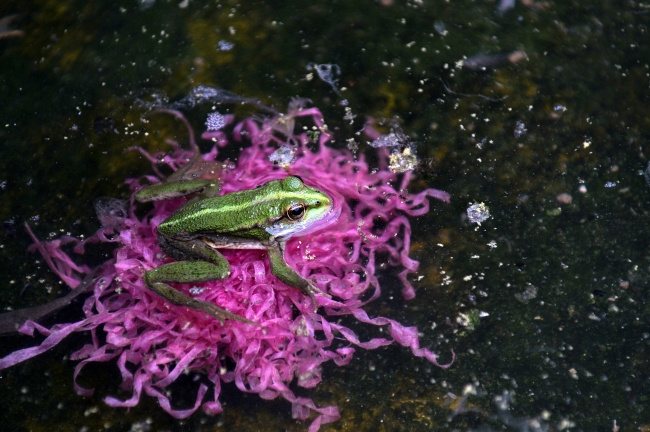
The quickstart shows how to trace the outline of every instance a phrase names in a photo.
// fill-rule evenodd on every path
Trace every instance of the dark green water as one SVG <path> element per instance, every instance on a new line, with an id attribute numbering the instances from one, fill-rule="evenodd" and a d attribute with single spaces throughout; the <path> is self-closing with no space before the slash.
<path id="1" fill-rule="evenodd" d="M 41 239 L 66 233 L 89 235 L 98 227 L 91 202 L 99 196 L 127 197 L 123 179 L 151 172 L 148 163 L 124 149 L 135 144 L 159 149 L 164 138 L 184 139 L 184 130 L 173 120 L 154 118 L 142 134 L 144 109 L 133 102 L 158 93 L 178 101 L 198 85 L 217 86 L 282 109 L 295 96 L 311 98 L 323 111 L 330 127 L 339 127 L 337 140 L 340 144 L 362 126 L 363 117 L 400 118 L 405 132 L 416 140 L 421 164 L 412 191 L 434 186 L 452 194 L 452 204 L 434 203 L 430 214 L 414 220 L 413 256 L 422 262 L 416 299 L 405 302 L 391 274 L 384 277 L 384 296 L 367 310 L 421 328 L 422 342 L 448 360 L 452 348 L 458 356 L 453 367 L 441 371 L 399 347 L 358 352 L 350 367 L 326 366 L 323 383 L 314 389 L 298 391 L 321 405 L 338 404 L 342 418 L 323 431 L 524 430 L 525 419 L 537 419 L 542 431 L 572 425 L 572 430 L 611 431 L 615 419 L 623 432 L 650 429 L 649 313 L 650 271 L 648 216 L 649 187 L 644 177 L 650 134 L 650 5 L 631 1 L 537 1 L 500 14 L 494 1 L 190 1 L 187 5 L 160 0 L 144 10 L 135 1 L 1 1 L 0 16 L 19 14 L 9 28 L 23 30 L 24 36 L 0 38 L 0 217 L 5 226 L 0 236 L 0 307 L 16 309 L 42 303 L 60 295 L 58 280 L 26 250 L 30 242 L 21 225 L 30 220 Z M 79 382 L 97 388 L 92 398 L 77 397 L 71 385 L 75 362 L 63 358 L 86 342 L 83 335 L 75 335 L 51 352 L 0 373 L 0 429 L 21 431 L 138 430 L 305 430 L 308 424 L 292 421 L 288 402 L 262 400 L 226 385 L 222 393 L 225 414 L 212 418 L 199 413 L 180 423 L 167 415 L 147 396 L 131 411 L 110 409 L 101 402 L 104 395 L 120 395 L 118 370 L 111 364 L 89 367 Z M 337 95 L 323 81 L 305 79 L 311 62 L 337 64 L 341 70 L 339 86 L 358 120 L 348 127 Z M 510 53 L 523 50 L 528 58 L 479 72 L 460 67 L 458 60 L 478 54 Z M 473 202 L 486 202 L 492 216 L 477 229 L 462 218 L 466 208 Z M 469 383 L 478 391 L 463 402 L 474 411 L 455 410 L 448 393 L 460 398 Z M 2 338 L 1 356 L 34 342 L 28 338 Z M 488 313 L 473 330 L 456 323 L 463 313 Z M 198 130 L 209 105 L 185 111 Z M 499 410 L 492 399 L 508 391 L 512 395 L 508 411 Z M 193 394 L 180 384 L 175 402 L 189 404 Z M 59 321 L 78 316 L 79 304 L 60 313 Z M 87 261 L 100 263 L 110 251 L 96 250 Z M 229 52 L 218 49 L 221 39 L 235 44 Z M 572 196 L 569 204 L 557 201 L 560 193 Z M 363 337 L 372 336 L 363 325 L 356 328 Z M 236 110 L 240 117 L 251 113 L 245 106 Z M 527 131 L 515 137 L 519 121 Z"/>

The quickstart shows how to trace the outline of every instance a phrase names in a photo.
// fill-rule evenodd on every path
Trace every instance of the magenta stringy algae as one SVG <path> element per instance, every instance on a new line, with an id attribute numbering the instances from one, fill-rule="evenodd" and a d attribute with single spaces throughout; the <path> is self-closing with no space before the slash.
<path id="1" fill-rule="evenodd" d="M 158 399 L 161 407 L 176 418 L 187 418 L 200 407 L 209 415 L 222 412 L 219 397 L 222 382 L 234 382 L 241 391 L 258 394 L 265 399 L 283 398 L 291 402 L 293 418 L 305 420 L 313 411 L 317 412 L 308 430 L 317 431 L 322 424 L 340 419 L 337 406 L 317 407 L 310 398 L 297 397 L 288 386 L 293 381 L 305 388 L 315 387 L 322 379 L 320 364 L 331 360 L 341 367 L 351 361 L 355 347 L 371 349 L 395 343 L 410 348 L 413 354 L 438 365 L 436 354 L 419 346 L 417 327 L 406 327 L 389 318 L 368 316 L 362 307 L 382 295 L 375 273 L 377 252 L 387 253 L 389 265 L 403 268 L 399 274 L 405 299 L 416 295 L 407 275 L 416 271 L 419 263 L 409 257 L 411 228 L 407 216 L 425 215 L 429 208 L 429 197 L 449 202 L 449 195 L 431 188 L 414 195 L 405 192 L 411 173 L 399 175 L 388 170 L 388 150 L 379 149 L 379 169 L 371 172 L 362 154 L 355 158 L 351 152 L 326 146 L 331 137 L 318 109 L 295 106 L 286 114 L 265 120 L 245 119 L 227 132 L 220 130 L 204 132 L 203 136 L 216 144 L 203 158 L 213 162 L 220 148 L 232 141 L 248 146 L 236 161 L 221 172 L 222 194 L 246 189 L 293 174 L 333 197 L 337 219 L 331 218 L 309 234 L 289 240 L 285 255 L 289 265 L 333 297 L 317 296 L 318 314 L 307 295 L 282 283 L 271 274 L 264 250 L 222 250 L 232 269 L 227 280 L 179 286 L 182 291 L 259 323 L 260 327 L 232 320 L 221 323 L 202 312 L 172 305 L 145 288 L 142 273 L 169 261 L 157 245 L 156 227 L 186 200 L 179 198 L 155 202 L 153 210 L 140 220 L 135 216 L 133 199 L 115 234 L 110 236 L 106 227 L 84 242 L 71 237 L 35 244 L 53 270 L 71 287 L 75 287 L 91 269 L 77 263 L 61 249 L 65 243 L 76 243 L 76 252 L 81 252 L 87 243 L 97 241 L 117 243 L 114 258 L 100 267 L 99 276 L 82 308 L 86 318 L 78 322 L 55 325 L 49 329 L 28 320 L 20 330 L 27 335 L 37 331 L 47 336 L 40 346 L 20 350 L 0 359 L 0 370 L 45 352 L 73 332 L 91 332 L 92 342 L 70 356 L 79 362 L 75 369 L 75 389 L 83 396 L 93 392 L 76 384 L 76 378 L 88 362 L 115 362 L 122 375 L 122 388 L 132 395 L 124 401 L 108 395 L 104 402 L 113 407 L 131 407 L 137 405 L 143 392 Z M 213 386 L 199 385 L 194 406 L 182 410 L 173 407 L 167 389 L 183 372 L 204 373 Z M 386 327 L 390 337 L 360 341 L 351 329 L 336 323 L 341 315 L 353 315 L 359 322 Z M 177 148 L 170 154 L 146 155 L 155 163 L 163 162 L 176 170 L 192 157 L 191 152 Z M 289 143 L 295 152 L 295 162 L 285 169 L 269 162 L 270 154 Z M 319 133 L 293 134 L 294 119 L 313 122 Z M 127 180 L 133 192 L 143 186 L 141 179 Z M 333 349 L 334 337 L 349 341 L 346 347 Z M 365 131 L 371 139 L 378 139 L 378 133 L 368 126 Z M 223 116 L 227 125 L 233 125 L 233 115 Z M 159 177 L 148 176 L 148 182 L 159 182 Z"/>

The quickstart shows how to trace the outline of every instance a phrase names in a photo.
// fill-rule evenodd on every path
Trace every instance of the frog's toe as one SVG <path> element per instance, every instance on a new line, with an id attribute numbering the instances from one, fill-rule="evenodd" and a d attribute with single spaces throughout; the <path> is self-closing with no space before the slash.
<path id="1" fill-rule="evenodd" d="M 312 283 L 309 283 L 305 290 L 305 292 L 310 298 L 314 307 L 314 312 L 316 312 L 317 311 L 319 306 L 315 299 L 315 294 L 318 294 L 323 296 L 327 298 L 331 298 L 331 296 L 313 285 Z"/>
<path id="2" fill-rule="evenodd" d="M 332 298 L 332 296 L 321 290 L 311 283 L 309 285 L 309 289 L 312 300 L 314 300 L 313 296 L 315 295 L 313 294 L 318 294 L 330 299 Z"/>
<path id="3" fill-rule="evenodd" d="M 199 300 L 195 300 L 195 303 L 189 306 L 200 310 L 210 315 L 219 321 L 221 325 L 224 325 L 224 320 L 228 319 L 246 323 L 261 327 L 258 323 L 249 320 L 241 316 L 221 308 L 211 303 L 205 301 Z"/>

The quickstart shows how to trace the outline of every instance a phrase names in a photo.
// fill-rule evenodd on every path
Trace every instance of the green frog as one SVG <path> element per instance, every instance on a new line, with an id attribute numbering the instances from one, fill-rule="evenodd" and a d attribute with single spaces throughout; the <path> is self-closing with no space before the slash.
<path id="1" fill-rule="evenodd" d="M 193 298 L 172 287 L 167 283 L 191 283 L 226 279 L 230 273 L 230 264 L 217 249 L 263 249 L 267 251 L 272 274 L 285 283 L 300 290 L 310 297 L 316 307 L 315 294 L 331 297 L 296 272 L 284 259 L 285 242 L 293 235 L 299 235 L 313 228 L 318 222 L 331 216 L 332 200 L 327 194 L 314 188 L 306 186 L 298 176 L 289 176 L 281 180 L 270 181 L 255 188 L 218 196 L 219 188 L 216 180 L 193 177 L 184 172 L 193 169 L 179 170 L 166 181 L 146 187 L 136 193 L 136 200 L 143 202 L 177 197 L 194 193 L 198 194 L 172 214 L 157 227 L 159 245 L 167 255 L 177 260 L 145 272 L 144 281 L 147 288 L 170 302 L 203 311 L 217 319 L 223 324 L 225 318 L 258 325 L 253 322 L 208 302 Z"/>

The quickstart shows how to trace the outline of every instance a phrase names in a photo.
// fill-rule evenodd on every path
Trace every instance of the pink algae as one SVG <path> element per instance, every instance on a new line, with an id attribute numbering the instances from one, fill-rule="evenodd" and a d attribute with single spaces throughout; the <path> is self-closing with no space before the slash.
<path id="1" fill-rule="evenodd" d="M 186 418 L 200 407 L 209 415 L 222 412 L 219 397 L 222 382 L 234 382 L 242 392 L 256 393 L 266 400 L 280 396 L 292 403 L 292 417 L 305 420 L 314 410 L 317 414 L 308 431 L 317 431 L 322 424 L 340 419 L 337 406 L 317 407 L 310 398 L 297 397 L 288 385 L 295 379 L 298 386 L 312 388 L 322 380 L 320 364 L 330 360 L 340 367 L 351 362 L 355 346 L 370 350 L 396 342 L 411 349 L 412 353 L 440 366 L 434 353 L 419 346 L 417 327 L 406 327 L 389 318 L 368 316 L 362 307 L 382 294 L 375 273 L 377 252 L 387 253 L 389 264 L 403 268 L 400 274 L 404 297 L 410 300 L 416 294 L 407 277 L 418 269 L 418 262 L 408 257 L 411 229 L 407 216 L 420 216 L 429 210 L 428 196 L 449 202 L 448 194 L 431 188 L 414 195 L 404 192 L 411 176 L 409 172 L 400 176 L 387 170 L 388 153 L 381 149 L 379 155 L 380 169 L 372 173 L 361 154 L 357 159 L 348 151 L 327 147 L 330 136 L 317 109 L 293 109 L 286 115 L 264 120 L 247 119 L 233 127 L 231 138 L 222 130 L 202 134 L 216 144 L 203 159 L 214 160 L 219 150 L 231 140 L 251 142 L 235 163 L 221 173 L 223 194 L 244 189 L 291 174 L 301 176 L 305 183 L 330 193 L 335 202 L 334 217 L 311 233 L 288 241 L 285 257 L 290 265 L 334 298 L 315 296 L 320 308 L 316 314 L 309 297 L 277 280 L 271 273 L 263 250 L 222 250 L 232 269 L 229 279 L 201 284 L 192 291 L 197 298 L 209 301 L 260 324 L 260 327 L 227 319 L 224 325 L 202 312 L 171 305 L 145 289 L 142 279 L 143 272 L 168 261 L 156 243 L 155 227 L 184 202 L 183 198 L 157 202 L 142 220 L 135 217 L 133 199 L 116 237 L 108 236 L 108 229 L 99 230 L 91 240 L 118 243 L 114 258 L 103 265 L 92 293 L 82 305 L 86 318 L 76 323 L 58 324 L 49 329 L 28 320 L 20 330 L 29 335 L 36 330 L 47 337 L 40 346 L 17 351 L 0 360 L 1 370 L 48 350 L 72 332 L 90 331 L 93 340 L 70 357 L 80 361 L 75 370 L 75 389 L 83 396 L 93 392 L 76 384 L 76 377 L 87 363 L 115 361 L 122 375 L 121 387 L 131 395 L 126 401 L 108 396 L 104 402 L 113 407 L 135 407 L 143 392 L 157 398 L 162 408 L 176 418 Z M 86 242 L 69 237 L 49 242 L 35 242 L 53 270 L 73 288 L 90 269 L 76 264 L 60 247 L 73 241 L 81 253 Z M 203 373 L 211 383 L 211 395 L 205 396 L 210 387 L 200 383 L 194 405 L 184 410 L 172 407 L 167 388 L 184 372 Z M 354 331 L 336 322 L 340 315 L 352 315 L 360 322 L 387 327 L 390 337 L 359 341 Z M 297 161 L 286 170 L 269 163 L 269 156 L 277 147 L 290 142 L 296 148 Z M 293 135 L 294 120 L 299 117 L 310 118 L 321 132 L 316 144 L 305 134 Z M 192 157 L 191 152 L 177 148 L 162 160 L 175 170 Z M 139 179 L 129 179 L 132 191 L 142 186 Z M 369 125 L 366 130 L 373 140 L 378 135 Z M 162 155 L 147 156 L 156 163 Z M 226 115 L 226 123 L 232 123 L 234 117 Z M 181 286 L 187 293 L 192 285 Z M 149 181 L 160 181 L 150 175 Z"/>

